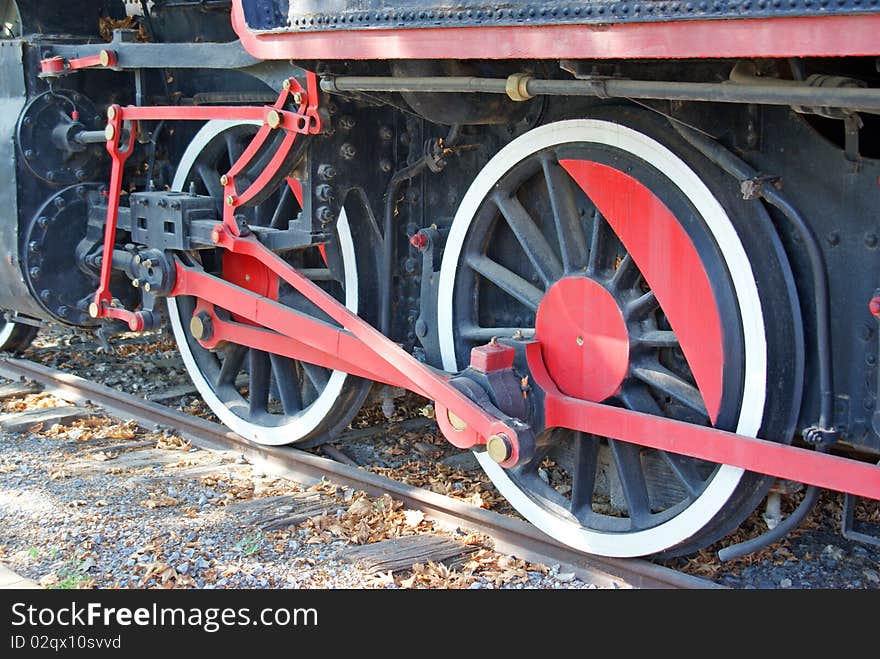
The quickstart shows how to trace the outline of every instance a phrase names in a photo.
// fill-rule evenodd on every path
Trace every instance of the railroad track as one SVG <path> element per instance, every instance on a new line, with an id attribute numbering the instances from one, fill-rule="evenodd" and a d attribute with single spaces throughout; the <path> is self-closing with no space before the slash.
<path id="1" fill-rule="evenodd" d="M 77 404 L 93 404 L 122 419 L 131 419 L 145 426 L 160 426 L 173 429 L 198 447 L 208 450 L 236 451 L 253 463 L 280 476 L 300 481 L 326 478 L 334 483 L 355 488 L 375 497 L 388 494 L 443 526 L 465 528 L 485 534 L 493 539 L 496 550 L 533 562 L 562 565 L 582 579 L 602 586 L 623 585 L 635 588 L 720 588 L 719 584 L 638 559 L 613 559 L 583 554 L 558 543 L 527 523 L 427 490 L 409 485 L 339 462 L 289 447 L 272 447 L 252 444 L 223 426 L 94 382 L 26 360 L 0 357 L 0 376 L 13 380 L 31 380 L 39 383 L 49 392 Z"/>

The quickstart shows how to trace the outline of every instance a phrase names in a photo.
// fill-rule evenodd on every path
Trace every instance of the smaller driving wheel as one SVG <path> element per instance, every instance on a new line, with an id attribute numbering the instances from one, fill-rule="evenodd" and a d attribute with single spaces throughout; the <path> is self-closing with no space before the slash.
<path id="1" fill-rule="evenodd" d="M 372 383 L 338 371 L 231 343 L 216 350 L 207 350 L 193 337 L 190 324 L 198 300 L 191 297 L 169 298 L 168 306 L 171 325 L 183 359 L 191 378 L 207 404 L 223 423 L 245 438 L 260 444 L 313 446 L 329 440 L 348 425 L 365 400 Z M 282 253 L 286 261 L 356 313 L 362 308 L 371 309 L 370 296 L 375 289 L 359 279 L 356 247 L 347 215 L 342 212 L 330 241 L 321 246 Z M 240 156 L 258 129 L 259 124 L 211 120 L 197 133 L 182 158 L 173 186 L 177 190 L 195 188 L 198 193 L 215 197 L 220 208 L 224 193 L 219 179 Z M 261 204 L 249 210 L 248 225 L 285 229 L 299 211 L 299 185 L 291 179 Z M 235 280 L 234 261 L 223 257 L 220 251 L 203 251 L 186 256 L 207 271 L 223 278 Z M 279 302 L 328 323 L 337 324 L 282 280 L 276 293 Z"/>

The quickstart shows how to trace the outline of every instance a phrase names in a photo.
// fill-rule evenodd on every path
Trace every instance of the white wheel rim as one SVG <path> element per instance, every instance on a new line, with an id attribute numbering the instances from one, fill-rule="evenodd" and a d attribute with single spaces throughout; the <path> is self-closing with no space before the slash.
<path id="1" fill-rule="evenodd" d="M 325 388 L 314 402 L 283 425 L 273 426 L 260 426 L 240 417 L 222 402 L 202 373 L 189 346 L 179 308 L 174 298 L 169 298 L 167 303 L 171 325 L 183 360 L 194 384 L 206 403 L 222 422 L 239 435 L 260 444 L 271 445 L 282 445 L 294 443 L 311 434 L 325 419 L 340 395 L 348 375 L 341 371 L 333 371 Z M 208 122 L 195 136 L 183 156 L 172 185 L 172 190 L 181 190 L 198 156 L 210 142 L 227 130 L 248 123 L 259 127 L 260 122 L 250 122 L 217 120 Z M 358 282 L 355 251 L 349 223 L 343 208 L 337 226 L 345 274 L 345 306 L 356 314 L 358 310 Z"/>
<path id="2" fill-rule="evenodd" d="M 3 325 L 0 328 L 0 349 L 5 349 L 7 344 L 10 340 L 13 332 L 14 332 L 16 325 L 12 322 L 5 321 Z"/>
<path id="3" fill-rule="evenodd" d="M 745 350 L 743 399 L 736 427 L 736 433 L 755 437 L 761 426 L 765 402 L 767 370 L 767 348 L 761 303 L 749 260 L 735 229 L 722 206 L 694 171 L 675 154 L 655 140 L 635 130 L 609 121 L 587 119 L 562 121 L 539 127 L 517 138 L 496 154 L 477 176 L 463 199 L 454 219 L 446 245 L 439 281 L 438 312 L 439 337 L 444 367 L 448 372 L 459 370 L 454 340 L 453 291 L 460 257 L 471 221 L 494 184 L 514 166 L 537 151 L 571 142 L 586 142 L 614 147 L 633 154 L 663 173 L 694 205 L 706 223 L 727 264 L 742 319 Z M 744 475 L 744 470 L 726 465 L 720 467 L 699 497 L 678 515 L 654 527 L 630 533 L 601 532 L 577 526 L 553 515 L 536 503 L 510 479 L 505 471 L 483 453 L 475 456 L 501 493 L 524 517 L 547 534 L 568 545 L 586 552 L 614 557 L 636 557 L 660 552 L 682 543 L 702 529 L 722 510 Z"/>

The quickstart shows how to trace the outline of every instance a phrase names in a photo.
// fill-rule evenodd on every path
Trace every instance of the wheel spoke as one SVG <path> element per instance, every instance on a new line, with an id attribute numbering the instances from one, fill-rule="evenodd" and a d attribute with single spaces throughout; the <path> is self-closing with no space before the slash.
<path id="1" fill-rule="evenodd" d="M 645 347 L 664 348 L 679 348 L 680 345 L 674 332 L 669 330 L 653 330 L 634 337 L 634 341 L 640 345 Z"/>
<path id="2" fill-rule="evenodd" d="M 271 367 L 268 353 L 251 348 L 249 355 L 249 391 L 250 413 L 253 415 L 267 412 L 269 398 L 271 378 Z"/>
<path id="3" fill-rule="evenodd" d="M 669 466 L 677 478 L 684 486 L 692 498 L 696 498 L 702 490 L 703 480 L 697 469 L 697 463 L 695 459 L 664 451 L 658 451 L 664 460 Z M 630 409 L 658 416 L 665 416 L 659 405 L 644 384 L 630 383 L 623 387 L 619 395 L 623 403 Z"/>
<path id="4" fill-rule="evenodd" d="M 218 388 L 229 385 L 234 386 L 237 375 L 241 370 L 249 349 L 244 346 L 235 344 L 226 349 L 224 360 L 214 385 Z"/>
<path id="5" fill-rule="evenodd" d="M 220 182 L 220 177 L 214 169 L 203 163 L 199 163 L 196 169 L 210 197 L 211 195 L 219 204 L 223 198 L 224 194 L 223 186 Z"/>
<path id="6" fill-rule="evenodd" d="M 281 228 L 285 220 L 289 221 L 293 211 L 292 204 L 294 197 L 292 189 L 286 183 L 282 185 L 281 191 L 279 196 L 279 200 L 269 224 L 270 228 Z"/>
<path id="7" fill-rule="evenodd" d="M 609 443 L 616 468 L 626 502 L 632 525 L 636 528 L 644 528 L 650 521 L 650 506 L 646 483 L 640 457 L 640 447 L 630 443 L 609 439 Z"/>
<path id="8" fill-rule="evenodd" d="M 547 287 L 562 277 L 563 267 L 544 235 L 526 210 L 515 196 L 508 196 L 500 193 L 495 195 L 494 200 L 496 205 L 501 212 L 539 276 Z"/>
<path id="9" fill-rule="evenodd" d="M 625 306 L 625 313 L 628 319 L 640 319 L 645 318 L 659 308 L 659 304 L 652 290 L 637 298 Z"/>
<path id="10" fill-rule="evenodd" d="M 592 513 L 592 502 L 598 466 L 598 453 L 599 445 L 597 437 L 577 431 L 574 435 L 574 453 L 575 457 L 572 478 L 571 513 L 581 519 L 588 516 Z"/>
<path id="11" fill-rule="evenodd" d="M 486 256 L 474 255 L 469 255 L 466 260 L 468 266 L 533 311 L 537 311 L 539 304 L 544 295 L 542 291 L 515 273 Z"/>
<path id="12" fill-rule="evenodd" d="M 276 383 L 280 400 L 285 414 L 292 415 L 303 409 L 302 397 L 298 380 L 296 376 L 294 364 L 291 359 L 275 354 L 270 354 L 272 373 Z"/>
<path id="13" fill-rule="evenodd" d="M 306 363 L 302 363 L 302 366 L 308 378 L 314 387 L 318 395 L 325 389 L 329 381 L 330 371 L 322 367 L 315 365 Z"/>
<path id="14" fill-rule="evenodd" d="M 238 160 L 244 152 L 245 147 L 239 135 L 236 134 L 232 131 L 227 131 L 224 136 L 227 148 L 227 152 L 230 163 L 230 169 Z"/>
<path id="15" fill-rule="evenodd" d="M 587 246 L 577 207 L 573 182 L 568 174 L 555 160 L 543 159 L 544 174 L 553 214 L 565 272 L 581 271 L 586 265 L 587 255 Z"/>
<path id="16" fill-rule="evenodd" d="M 619 241 L 613 230 L 598 210 L 595 210 L 593 218 L 593 225 L 590 240 L 589 258 L 587 268 L 587 273 L 593 275 L 602 272 L 612 270 L 615 264 L 619 245 Z"/>
<path id="17" fill-rule="evenodd" d="M 620 291 L 634 287 L 638 281 L 640 273 L 638 268 L 631 256 L 628 253 L 621 261 L 614 273 L 609 286 L 616 291 Z"/>
<path id="18" fill-rule="evenodd" d="M 704 416 L 709 417 L 702 398 L 698 389 L 674 373 L 658 363 L 653 363 L 649 365 L 637 366 L 632 369 L 632 375 L 639 380 L 671 397 L 682 404 Z"/>

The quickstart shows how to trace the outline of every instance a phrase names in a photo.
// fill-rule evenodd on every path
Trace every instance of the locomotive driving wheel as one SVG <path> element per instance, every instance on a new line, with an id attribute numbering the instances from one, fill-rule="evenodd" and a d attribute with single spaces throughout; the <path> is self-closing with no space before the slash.
<path id="1" fill-rule="evenodd" d="M 639 110 L 620 108 L 606 118 L 560 121 L 539 127 L 509 143 L 480 172 L 463 200 L 452 225 L 441 269 L 438 321 L 444 367 L 452 372 L 467 365 L 471 348 L 497 336 L 537 335 L 548 372 L 559 389 L 570 396 L 754 436 L 790 441 L 801 395 L 802 339 L 792 276 L 782 248 L 760 203 L 743 201 L 735 183 L 677 137 L 663 120 Z M 716 541 L 734 529 L 760 502 L 772 480 L 759 474 L 556 427 L 539 436 L 537 456 L 527 464 L 504 470 L 482 452 L 477 457 L 502 494 L 530 521 L 556 539 L 589 553 L 623 557 L 687 553 Z"/>
<path id="2" fill-rule="evenodd" d="M 370 383 L 342 372 L 233 344 L 213 351 L 203 348 L 191 334 L 190 324 L 197 302 L 194 297 L 177 297 L 168 299 L 170 321 L 184 362 L 194 383 L 211 410 L 231 429 L 254 442 L 269 445 L 295 444 L 309 446 L 327 441 L 350 422 L 368 394 Z M 186 190 L 195 185 L 197 193 L 214 196 L 222 209 L 223 190 L 219 179 L 240 156 L 258 129 L 259 124 L 212 120 L 206 124 L 194 138 L 182 158 L 173 185 L 175 190 Z M 365 303 L 370 290 L 359 282 L 356 251 L 349 222 L 343 210 L 331 240 L 326 245 L 284 253 L 287 261 L 355 312 Z M 264 202 L 250 211 L 248 224 L 283 229 L 299 212 L 298 185 L 290 180 Z M 279 302 L 327 322 L 331 320 L 285 283 L 281 282 L 278 297 Z M 224 277 L 224 262 L 221 253 L 209 251 L 190 256 L 210 272 Z"/>

